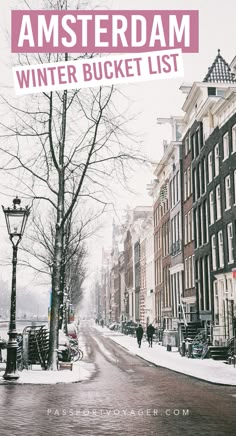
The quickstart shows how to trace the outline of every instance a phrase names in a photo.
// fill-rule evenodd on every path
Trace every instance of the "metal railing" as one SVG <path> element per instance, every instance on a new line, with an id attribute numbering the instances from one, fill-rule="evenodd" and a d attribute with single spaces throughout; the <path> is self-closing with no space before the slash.
<path id="1" fill-rule="evenodd" d="M 182 241 L 180 240 L 176 241 L 175 243 L 171 244 L 170 250 L 170 254 L 173 255 L 175 255 L 181 251 L 182 247 Z"/>

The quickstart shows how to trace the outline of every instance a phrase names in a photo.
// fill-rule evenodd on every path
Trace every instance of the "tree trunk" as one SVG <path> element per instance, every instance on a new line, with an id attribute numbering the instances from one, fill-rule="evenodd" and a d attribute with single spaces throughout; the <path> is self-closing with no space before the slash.
<path id="1" fill-rule="evenodd" d="M 52 301 L 50 324 L 49 346 L 48 369 L 57 370 L 57 359 L 58 339 L 60 305 L 63 298 L 64 289 L 62 289 L 61 282 L 61 268 L 63 260 L 64 238 L 64 211 L 65 189 L 65 177 L 64 158 L 64 154 L 66 131 L 66 117 L 67 111 L 66 107 L 67 99 L 67 92 L 65 89 L 63 96 L 62 125 L 61 123 L 61 137 L 59 143 L 59 155 L 58 178 L 57 214 L 56 230 L 55 235 L 54 258 L 53 272 Z M 65 55 L 66 61 L 67 59 L 67 55 Z"/>
<path id="2" fill-rule="evenodd" d="M 53 268 L 52 289 L 51 311 L 50 322 L 50 327 L 49 348 L 48 365 L 48 369 L 57 370 L 57 358 L 58 338 L 58 324 L 59 318 L 58 320 L 60 301 L 60 276 L 61 254 L 61 234 L 62 230 L 59 226 L 56 231 L 55 241 L 54 262 Z"/>
<path id="3" fill-rule="evenodd" d="M 65 278 L 65 250 L 66 250 L 65 246 L 64 235 L 64 230 L 63 228 L 62 245 L 62 255 L 60 271 L 60 289 L 59 308 L 59 329 L 62 329 L 63 319 L 64 314 L 63 312 L 64 298 Z"/>

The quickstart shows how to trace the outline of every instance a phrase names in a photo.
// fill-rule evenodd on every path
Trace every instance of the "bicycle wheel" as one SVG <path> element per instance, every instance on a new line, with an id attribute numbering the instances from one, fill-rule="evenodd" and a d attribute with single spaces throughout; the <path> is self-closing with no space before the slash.
<path id="1" fill-rule="evenodd" d="M 74 362 L 79 361 L 77 360 L 81 360 L 79 358 L 80 356 L 78 352 L 76 355 L 75 353 L 74 357 L 73 355 L 71 360 Z"/>
<path id="2" fill-rule="evenodd" d="M 75 362 L 79 360 L 82 360 L 83 358 L 83 353 L 81 349 L 73 347 L 72 349 L 71 347 L 71 360 Z"/>
<path id="3" fill-rule="evenodd" d="M 71 359 L 74 363 L 75 362 L 79 360 L 79 349 L 76 347 L 71 347 L 70 352 L 71 350 Z"/>
<path id="4" fill-rule="evenodd" d="M 80 348 L 78 351 L 79 351 L 79 360 L 82 360 L 83 358 L 83 352 Z"/>

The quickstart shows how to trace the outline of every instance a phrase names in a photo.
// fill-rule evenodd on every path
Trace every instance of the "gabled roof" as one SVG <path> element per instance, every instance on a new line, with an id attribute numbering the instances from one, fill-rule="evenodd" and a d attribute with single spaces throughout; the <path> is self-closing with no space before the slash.
<path id="1" fill-rule="evenodd" d="M 231 72 L 231 69 L 229 65 L 221 55 L 219 50 L 218 49 L 218 53 L 214 61 L 209 69 L 207 74 L 203 80 L 203 82 L 226 83 L 236 83 L 235 74 Z"/>

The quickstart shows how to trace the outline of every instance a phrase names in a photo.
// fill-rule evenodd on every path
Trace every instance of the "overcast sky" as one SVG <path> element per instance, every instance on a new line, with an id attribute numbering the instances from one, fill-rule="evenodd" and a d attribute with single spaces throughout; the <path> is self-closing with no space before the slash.
<path id="1" fill-rule="evenodd" d="M 136 122 L 130 128 L 138 133 L 144 144 L 144 151 L 155 160 L 159 159 L 162 153 L 162 145 L 163 139 L 170 139 L 168 128 L 156 125 L 156 117 L 168 117 L 172 115 L 180 115 L 184 97 L 179 90 L 180 85 L 184 82 L 202 81 L 217 54 L 217 49 L 221 49 L 221 55 L 230 63 L 235 55 L 236 28 L 235 24 L 236 8 L 236 0 L 228 0 L 224 3 L 220 0 L 134 0 L 97 0 L 97 4 L 103 8 L 107 7 L 111 9 L 151 9 L 155 10 L 166 9 L 176 10 L 185 9 L 199 9 L 200 28 L 199 29 L 200 41 L 198 54 L 184 54 L 184 78 L 148 82 L 132 85 L 122 85 L 122 92 L 128 96 L 133 103 L 133 110 L 138 114 Z M 10 44 L 10 9 L 15 8 L 16 2 L 9 0 L 1 0 L 0 29 L 0 86 L 9 89 L 9 95 L 14 92 L 12 78 Z M 132 178 L 131 186 L 138 192 L 140 196 L 134 196 L 120 189 L 119 193 L 120 197 L 118 211 L 122 217 L 122 211 L 126 204 L 134 205 L 148 204 L 150 200 L 146 192 L 146 184 L 151 180 L 151 174 L 144 168 Z M 105 218 L 106 226 L 94 240 L 90 241 L 90 249 L 93 254 L 92 258 L 97 257 L 102 245 L 108 244 L 111 237 L 109 224 L 112 218 L 111 214 Z M 10 249 L 2 214 L 0 211 L 0 243 L 5 246 L 8 253 Z M 4 278 L 9 277 L 9 270 L 0 266 L 0 275 Z M 0 198 L 1 204 L 6 203 L 6 199 L 2 193 L 3 189 L 0 184 Z M 32 280 L 32 276 L 27 274 L 24 282 L 26 287 Z M 31 7 L 37 9 L 38 0 L 30 0 Z M 30 285 L 36 286 L 37 277 Z M 9 36 L 7 39 L 7 28 L 9 32 Z"/>

